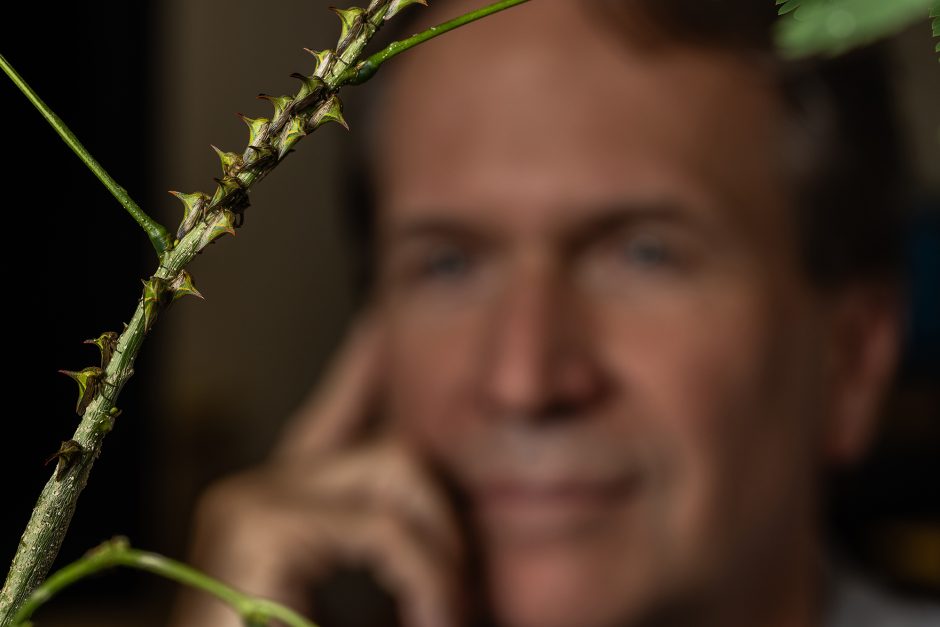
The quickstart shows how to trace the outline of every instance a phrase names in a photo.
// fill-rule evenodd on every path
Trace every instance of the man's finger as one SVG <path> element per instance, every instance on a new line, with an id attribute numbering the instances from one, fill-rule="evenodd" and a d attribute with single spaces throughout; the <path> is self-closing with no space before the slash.
<path id="1" fill-rule="evenodd" d="M 203 501 L 197 520 L 197 531 L 190 559 L 197 567 L 245 592 L 279 601 L 307 615 L 311 610 L 310 586 L 323 579 L 337 564 L 358 565 L 369 568 L 397 599 L 406 627 L 446 627 L 456 625 L 460 561 L 435 546 L 395 510 L 361 504 L 357 508 L 341 502 L 331 506 L 317 500 L 297 498 L 293 492 L 270 488 L 267 476 L 254 474 L 235 478 L 217 486 Z M 173 626 L 206 625 L 233 627 L 239 622 L 231 610 L 205 595 L 185 595 Z"/>
<path id="2" fill-rule="evenodd" d="M 447 500 L 439 486 L 431 480 L 412 454 L 394 441 L 382 440 L 347 451 L 338 456 L 324 456 L 322 463 L 306 463 L 302 466 L 286 464 L 272 471 L 286 476 L 283 480 L 271 481 L 289 491 L 287 497 L 302 502 L 320 503 L 327 507 L 354 508 L 366 508 L 377 511 L 392 511 L 409 522 L 418 534 L 453 559 L 461 560 L 463 551 L 458 524 Z"/>
<path id="3" fill-rule="evenodd" d="M 459 618 L 456 578 L 458 565 L 433 551 L 416 537 L 405 523 L 389 512 L 355 513 L 334 512 L 330 515 L 321 514 L 308 520 L 307 545 L 298 548 L 301 553 L 312 556 L 310 563 L 325 565 L 335 561 L 366 566 L 372 570 L 382 585 L 386 586 L 399 603 L 402 621 L 406 627 L 457 627 Z"/>
<path id="4" fill-rule="evenodd" d="M 366 313 L 361 316 L 327 373 L 288 423 L 273 456 L 279 459 L 308 459 L 322 452 L 335 449 L 353 439 L 369 417 L 376 400 L 383 348 L 383 339 L 381 325 L 376 314 Z"/>

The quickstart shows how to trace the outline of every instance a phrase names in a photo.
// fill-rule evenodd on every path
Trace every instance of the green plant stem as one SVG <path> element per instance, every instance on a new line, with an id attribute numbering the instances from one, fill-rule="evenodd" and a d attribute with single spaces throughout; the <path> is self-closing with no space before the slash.
<path id="1" fill-rule="evenodd" d="M 147 571 L 188 586 L 202 590 L 216 597 L 231 607 L 245 621 L 251 624 L 265 624 L 276 618 L 291 627 L 317 627 L 313 623 L 286 607 L 269 600 L 252 597 L 226 585 L 191 567 L 160 555 L 131 548 L 125 539 L 118 538 L 106 542 L 79 559 L 56 572 L 31 594 L 14 619 L 13 624 L 18 626 L 30 619 L 37 609 L 62 590 L 84 578 L 104 570 L 121 566 Z"/>
<path id="2" fill-rule="evenodd" d="M 3 70 L 49 123 L 62 139 L 108 189 L 146 233 L 158 255 L 162 254 L 171 246 L 171 240 L 167 230 L 142 210 L 130 197 L 126 190 L 118 184 L 92 156 L 67 126 L 39 97 L 36 93 L 15 70 L 4 57 L 0 54 L 0 66 Z"/>
<path id="3" fill-rule="evenodd" d="M 118 340 L 114 354 L 105 371 L 102 390 L 89 405 L 72 437 L 81 447 L 82 453 L 72 467 L 60 477 L 54 471 L 43 488 L 21 538 L 0 597 L 0 626 L 8 626 L 18 608 L 45 576 L 54 561 L 75 509 L 79 495 L 86 484 L 92 465 L 100 452 L 104 438 L 113 426 L 112 409 L 123 386 L 133 373 L 133 364 L 145 336 L 143 305 L 140 301 L 130 321 Z"/>
<path id="4" fill-rule="evenodd" d="M 529 1 L 530 0 L 502 0 L 427 29 L 400 41 L 393 42 L 382 50 L 368 57 L 343 73 L 340 78 L 338 84 L 360 84 L 371 78 L 383 63 L 395 56 L 428 40 L 492 14 Z"/>
<path id="5" fill-rule="evenodd" d="M 29 595 L 42 581 L 54 561 L 94 462 L 100 454 L 104 439 L 113 427 L 117 399 L 124 385 L 134 373 L 133 366 L 147 332 L 145 299 L 142 295 L 130 320 L 118 338 L 113 356 L 104 371 L 99 392 L 88 406 L 72 438 L 81 448 L 81 455 L 65 473 L 53 472 L 41 492 L 22 537 L 0 596 L 0 627 L 6 627 Z M 175 247 L 165 253 L 153 277 L 166 282 L 171 282 L 206 245 L 205 235 L 212 227 L 211 222 L 198 223 Z"/>
<path id="6" fill-rule="evenodd" d="M 341 78 L 348 69 L 355 67 L 366 44 L 385 20 L 391 0 L 373 0 L 358 18 L 315 77 L 323 83 L 314 90 L 304 87 L 269 121 L 245 150 L 237 168 L 226 173 L 214 197 L 199 209 L 199 219 L 177 232 L 179 239 L 160 256 L 160 264 L 143 291 L 132 317 L 118 338 L 114 354 L 101 376 L 99 390 L 88 405 L 72 438 L 80 449 L 76 460 L 61 472 L 54 472 L 41 492 L 20 541 L 0 596 L 0 627 L 7 627 L 33 591 L 41 584 L 54 561 L 94 462 L 100 454 L 104 438 L 113 426 L 118 396 L 133 372 L 133 366 L 145 336 L 156 318 L 173 300 L 166 287 L 174 284 L 191 260 L 224 232 L 230 232 L 234 215 L 247 207 L 247 196 L 251 186 L 263 179 L 289 152 L 294 143 L 317 128 L 317 122 L 336 97 Z M 107 176 L 61 123 L 13 72 L 12 77 L 65 139 L 97 174 Z M 448 23 L 448 30 L 523 1 L 515 0 L 496 4 Z M 422 42 L 443 32 L 443 26 L 431 28 Z M 12 73 L 4 59 L 4 69 Z M 416 39 L 409 47 L 421 42 Z"/>
<path id="7" fill-rule="evenodd" d="M 86 485 L 91 469 L 101 450 L 105 436 L 113 427 L 117 399 L 123 387 L 133 374 L 133 366 L 147 332 L 144 299 L 142 295 L 130 320 L 118 338 L 113 356 L 104 371 L 99 392 L 88 406 L 72 438 L 81 448 L 81 455 L 65 473 L 53 472 L 42 490 L 22 536 L 0 596 L 0 626 L 6 627 L 34 589 L 42 582 L 57 554 L 63 540 L 81 492 Z M 173 248 L 164 255 L 154 277 L 169 283 L 205 246 L 204 234 L 212 228 L 210 223 L 199 223 Z"/>

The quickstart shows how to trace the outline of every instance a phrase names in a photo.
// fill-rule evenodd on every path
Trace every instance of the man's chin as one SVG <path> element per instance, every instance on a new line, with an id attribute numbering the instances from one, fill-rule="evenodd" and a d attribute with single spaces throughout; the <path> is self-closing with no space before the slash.
<path id="1" fill-rule="evenodd" d="M 612 552 L 600 552 L 574 542 L 565 543 L 556 538 L 552 541 L 508 543 L 505 537 L 498 547 L 493 547 L 487 564 L 489 592 L 498 624 L 502 627 L 606 627 L 634 624 L 651 600 L 651 578 L 640 561 Z"/>

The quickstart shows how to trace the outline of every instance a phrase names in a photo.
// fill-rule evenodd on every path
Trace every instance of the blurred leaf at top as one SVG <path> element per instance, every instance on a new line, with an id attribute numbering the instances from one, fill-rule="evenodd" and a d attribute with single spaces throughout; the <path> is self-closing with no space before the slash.
<path id="1" fill-rule="evenodd" d="M 932 24 L 932 33 L 934 37 L 940 39 L 940 0 L 937 0 L 931 9 L 930 15 L 933 19 Z M 940 53 L 940 40 L 935 45 L 935 52 Z"/>
<path id="2" fill-rule="evenodd" d="M 781 17 L 776 26 L 776 42 L 781 51 L 788 56 L 799 57 L 818 54 L 835 55 L 856 47 L 895 33 L 914 22 L 926 19 L 929 14 L 940 14 L 940 0 L 775 0 Z M 935 20 L 934 31 L 938 27 Z"/>

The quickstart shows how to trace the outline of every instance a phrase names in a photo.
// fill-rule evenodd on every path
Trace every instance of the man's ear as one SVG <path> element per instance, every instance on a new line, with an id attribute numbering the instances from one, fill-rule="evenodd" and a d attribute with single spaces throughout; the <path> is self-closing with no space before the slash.
<path id="1" fill-rule="evenodd" d="M 897 286 L 858 283 L 842 288 L 832 296 L 829 323 L 829 421 L 824 443 L 824 453 L 828 462 L 838 465 L 852 464 L 865 454 L 876 429 L 880 406 L 892 380 L 898 360 L 902 335 L 901 329 L 904 311 L 901 291 Z"/>

